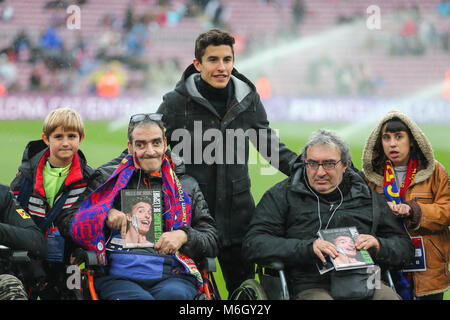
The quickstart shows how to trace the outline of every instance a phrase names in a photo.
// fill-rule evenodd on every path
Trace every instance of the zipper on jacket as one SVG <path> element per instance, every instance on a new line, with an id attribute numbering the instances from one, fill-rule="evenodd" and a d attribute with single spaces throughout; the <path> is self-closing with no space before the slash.
<path id="1" fill-rule="evenodd" d="M 220 124 L 222 124 L 226 117 L 232 110 L 235 107 L 240 103 L 238 102 L 237 102 L 229 108 L 223 117 L 220 121 Z"/>
<path id="2" fill-rule="evenodd" d="M 430 201 L 434 200 L 432 198 L 424 197 L 414 197 L 414 201 L 421 200 L 432 200 Z"/>
<path id="3" fill-rule="evenodd" d="M 185 105 L 185 113 L 184 111 L 185 118 L 189 117 L 187 116 L 187 112 L 188 106 L 191 100 L 192 100 L 190 96 L 188 97 L 187 98 Z M 218 123 L 221 123 L 221 119 L 217 116 L 215 114 L 216 119 Z"/>

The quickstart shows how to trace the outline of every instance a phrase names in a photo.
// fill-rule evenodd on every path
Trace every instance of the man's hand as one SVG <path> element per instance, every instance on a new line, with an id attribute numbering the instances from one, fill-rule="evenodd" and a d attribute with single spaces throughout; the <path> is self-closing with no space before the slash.
<path id="1" fill-rule="evenodd" d="M 158 241 L 153 248 L 159 253 L 164 254 L 174 254 L 180 249 L 183 244 L 187 242 L 187 233 L 182 230 L 174 230 L 172 231 L 163 233 Z"/>
<path id="2" fill-rule="evenodd" d="M 389 206 L 394 215 L 404 217 L 404 216 L 408 216 L 410 215 L 411 207 L 407 204 L 396 204 L 393 202 L 387 202 L 387 203 Z"/>
<path id="3" fill-rule="evenodd" d="M 356 240 L 355 245 L 356 249 L 360 250 L 363 249 L 367 250 L 370 249 L 375 250 L 375 255 L 377 255 L 380 249 L 380 244 L 379 242 L 374 236 L 366 234 L 360 234 Z"/>
<path id="4" fill-rule="evenodd" d="M 112 229 L 116 229 L 120 230 L 121 235 L 122 239 L 126 239 L 127 225 L 127 220 L 125 214 L 125 213 L 113 208 L 109 210 L 107 217 L 106 223 L 108 227 Z"/>
<path id="5" fill-rule="evenodd" d="M 324 254 L 329 255 L 332 259 L 336 258 L 339 253 L 335 245 L 330 242 L 320 239 L 316 239 L 313 243 L 313 250 L 317 257 L 325 264 L 326 260 L 324 256 Z"/>

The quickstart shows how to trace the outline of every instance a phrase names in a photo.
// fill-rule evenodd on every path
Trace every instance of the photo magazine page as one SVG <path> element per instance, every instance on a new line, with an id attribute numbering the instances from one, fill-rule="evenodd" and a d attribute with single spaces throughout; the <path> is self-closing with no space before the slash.
<path id="1" fill-rule="evenodd" d="M 125 190 L 121 190 L 121 207 L 127 218 L 127 230 L 125 238 L 123 239 L 123 248 L 137 248 L 154 247 L 154 245 L 158 240 L 162 233 L 162 221 L 161 190 L 124 189 Z"/>
<path id="2" fill-rule="evenodd" d="M 320 238 L 334 244 L 337 248 L 339 252 L 338 256 L 334 259 L 328 257 L 332 264 L 325 265 L 318 271 L 322 270 L 322 273 L 332 270 L 334 266 L 335 271 L 367 267 L 374 264 L 372 258 L 367 250 L 357 250 L 355 246 L 356 239 L 359 235 L 356 227 L 346 227 L 340 228 L 321 230 L 318 233 Z"/>

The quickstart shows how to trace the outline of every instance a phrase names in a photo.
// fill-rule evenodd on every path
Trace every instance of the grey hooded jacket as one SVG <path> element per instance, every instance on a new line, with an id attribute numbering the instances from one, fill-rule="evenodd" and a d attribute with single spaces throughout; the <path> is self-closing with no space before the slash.
<path id="1" fill-rule="evenodd" d="M 266 113 L 255 87 L 247 78 L 233 68 L 231 79 L 234 87 L 234 98 L 222 119 L 210 102 L 200 94 L 195 84 L 195 78 L 201 76 L 191 64 L 185 71 L 173 91 L 166 94 L 158 110 L 163 116 L 168 144 L 174 152 L 182 156 L 186 163 L 186 173 L 196 178 L 208 204 L 209 208 L 217 223 L 220 247 L 240 244 L 248 228 L 248 224 L 255 208 L 248 169 L 249 139 L 258 151 L 268 160 L 271 165 L 285 174 L 290 175 L 290 163 L 298 156 L 283 144 L 275 133 L 269 126 Z"/>

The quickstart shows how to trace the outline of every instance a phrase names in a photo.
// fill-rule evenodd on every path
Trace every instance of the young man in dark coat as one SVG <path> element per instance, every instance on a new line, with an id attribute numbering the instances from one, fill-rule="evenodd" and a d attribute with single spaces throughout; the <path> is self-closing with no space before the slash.
<path id="1" fill-rule="evenodd" d="M 414 247 L 400 220 L 394 217 L 382 197 L 372 190 L 358 172 L 351 165 L 351 157 L 348 146 L 334 132 L 321 129 L 305 145 L 300 156 L 293 166 L 291 177 L 277 184 L 266 192 L 258 204 L 248 232 L 244 241 L 243 250 L 250 260 L 258 263 L 267 264 L 273 261 L 281 261 L 285 265 L 289 291 L 292 298 L 320 300 L 334 298 L 330 293 L 331 272 L 320 274 L 317 265 L 325 261 L 325 255 L 335 259 L 339 254 L 337 246 L 330 242 L 320 239 L 317 234 L 319 230 L 356 226 L 359 235 L 355 243 L 356 249 L 365 249 L 370 253 L 374 262 L 384 269 L 397 269 L 407 265 L 414 256 Z M 399 298 L 391 288 L 382 284 L 374 293 L 372 299 L 395 299 Z"/>
<path id="2" fill-rule="evenodd" d="M 241 245 L 255 206 L 251 193 L 248 166 L 249 138 L 260 153 L 275 168 L 289 176 L 290 171 L 289 162 L 296 158 L 296 154 L 280 142 L 276 134 L 270 127 L 264 107 L 254 85 L 234 68 L 235 57 L 233 47 L 235 39 L 228 33 L 215 28 L 198 36 L 195 46 L 195 60 L 184 72 L 175 89 L 164 96 L 158 112 L 164 115 L 163 119 L 167 130 L 168 143 L 172 150 L 181 155 L 186 163 L 186 172 L 197 179 L 211 211 L 216 220 L 219 234 L 219 260 L 229 294 L 243 281 L 254 276 L 254 266 L 241 255 Z"/>

